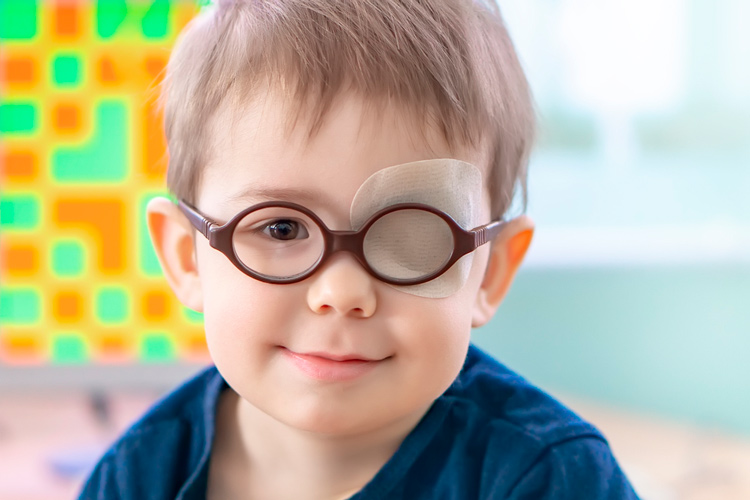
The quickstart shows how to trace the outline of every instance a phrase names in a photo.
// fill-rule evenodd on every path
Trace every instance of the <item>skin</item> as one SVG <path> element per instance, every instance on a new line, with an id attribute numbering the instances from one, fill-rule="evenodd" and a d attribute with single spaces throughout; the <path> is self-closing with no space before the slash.
<path id="1" fill-rule="evenodd" d="M 447 298 L 431 299 L 404 293 L 373 278 L 347 253 L 338 253 L 310 278 L 292 285 L 265 284 L 243 274 L 196 232 L 171 201 L 158 197 L 148 205 L 148 223 L 155 249 L 171 287 L 185 306 L 204 313 L 207 342 L 213 361 L 232 389 L 223 394 L 217 413 L 217 431 L 210 471 L 209 498 L 347 499 L 371 479 L 459 372 L 469 346 L 471 328 L 483 325 L 492 317 L 507 291 L 532 239 L 533 222 L 525 215 L 511 221 L 492 245 L 485 245 L 476 252 L 467 284 Z M 285 101 L 270 93 L 238 111 L 219 110 L 214 125 L 214 147 L 194 204 L 209 217 L 224 222 L 249 205 L 270 199 L 295 201 L 315 211 L 331 229 L 349 229 L 349 211 L 353 197 L 362 182 L 381 168 L 417 160 L 454 157 L 474 164 L 486 171 L 484 152 L 468 149 L 451 150 L 436 130 L 428 130 L 424 138 L 411 133 L 415 121 L 396 109 L 388 107 L 377 119 L 363 112 L 365 103 L 353 95 L 340 96 L 317 135 L 307 138 L 304 127 L 284 132 Z M 311 354 L 330 359 L 342 356 L 371 360 L 365 373 L 349 380 L 321 380 L 302 369 L 293 356 Z M 489 222 L 489 194 L 483 193 L 483 222 Z"/>

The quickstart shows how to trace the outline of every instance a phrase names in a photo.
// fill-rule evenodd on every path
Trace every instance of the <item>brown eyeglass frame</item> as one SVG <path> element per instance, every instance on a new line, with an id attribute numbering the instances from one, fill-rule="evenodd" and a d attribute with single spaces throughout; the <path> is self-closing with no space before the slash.
<path id="1" fill-rule="evenodd" d="M 462 257 L 495 238 L 500 232 L 507 222 L 502 220 L 497 220 L 470 230 L 465 230 L 449 215 L 434 207 L 418 203 L 401 203 L 386 207 L 371 216 L 358 231 L 340 231 L 330 230 L 318 216 L 305 207 L 291 202 L 279 201 L 271 201 L 259 203 L 241 211 L 223 225 L 214 221 L 183 200 L 179 200 L 177 205 L 196 229 L 207 238 L 211 247 L 221 252 L 240 270 L 247 275 L 260 281 L 273 284 L 289 284 L 301 281 L 312 275 L 333 254 L 340 251 L 350 252 L 367 272 L 379 280 L 389 284 L 405 286 L 421 284 L 436 278 L 445 272 Z M 251 212 L 268 207 L 290 208 L 303 213 L 319 226 L 324 239 L 325 246 L 320 257 L 308 270 L 290 277 L 278 278 L 261 274 L 249 268 L 237 257 L 233 243 L 233 232 L 241 220 Z M 380 218 L 393 211 L 412 209 L 430 212 L 442 218 L 449 226 L 453 235 L 454 245 L 452 254 L 439 270 L 423 277 L 412 279 L 397 279 L 382 275 L 369 265 L 364 254 L 364 239 L 369 228 Z"/>

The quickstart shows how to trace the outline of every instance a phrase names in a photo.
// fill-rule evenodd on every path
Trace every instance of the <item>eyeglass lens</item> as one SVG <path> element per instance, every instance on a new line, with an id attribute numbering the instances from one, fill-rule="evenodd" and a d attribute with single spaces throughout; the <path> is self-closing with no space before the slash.
<path id="1" fill-rule="evenodd" d="M 364 255 L 369 265 L 381 275 L 399 279 L 416 279 L 429 275 L 442 268 L 453 252 L 453 234 L 445 220 L 433 213 L 422 210 L 406 209 L 388 213 L 379 219 L 369 228 L 364 240 Z"/>

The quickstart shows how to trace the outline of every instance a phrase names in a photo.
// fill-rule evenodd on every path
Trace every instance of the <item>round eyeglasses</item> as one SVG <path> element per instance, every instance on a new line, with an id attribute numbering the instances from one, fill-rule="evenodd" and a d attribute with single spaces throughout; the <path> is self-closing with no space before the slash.
<path id="1" fill-rule="evenodd" d="M 256 204 L 240 212 L 223 225 L 212 220 L 181 199 L 177 204 L 194 227 L 209 240 L 210 246 L 222 252 L 236 267 L 249 276 L 266 283 L 285 284 L 298 282 L 310 276 L 336 252 L 345 251 L 351 252 L 367 272 L 381 281 L 395 285 L 416 285 L 432 280 L 444 273 L 459 259 L 497 236 L 506 222 L 499 220 L 467 231 L 447 214 L 431 206 L 417 203 L 402 203 L 386 207 L 373 215 L 357 231 L 334 231 L 327 228 L 320 218 L 307 208 L 291 202 L 272 201 Z"/>

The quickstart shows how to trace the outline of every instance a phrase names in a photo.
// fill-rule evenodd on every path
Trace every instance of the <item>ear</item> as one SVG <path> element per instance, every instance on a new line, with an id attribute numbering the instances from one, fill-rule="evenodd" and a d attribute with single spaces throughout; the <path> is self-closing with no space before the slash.
<path id="1" fill-rule="evenodd" d="M 493 316 L 500 304 L 505 297 L 525 256 L 533 237 L 534 223 L 529 217 L 523 215 L 508 222 L 498 237 L 493 241 L 488 262 L 483 281 L 477 295 L 472 321 L 472 327 L 484 326 Z"/>
<path id="2" fill-rule="evenodd" d="M 193 237 L 195 231 L 189 222 L 172 201 L 163 197 L 157 197 L 149 201 L 146 209 L 148 230 L 157 256 L 167 281 L 178 298 L 186 307 L 202 313 L 203 303 L 202 291 L 196 262 L 195 247 Z"/>

